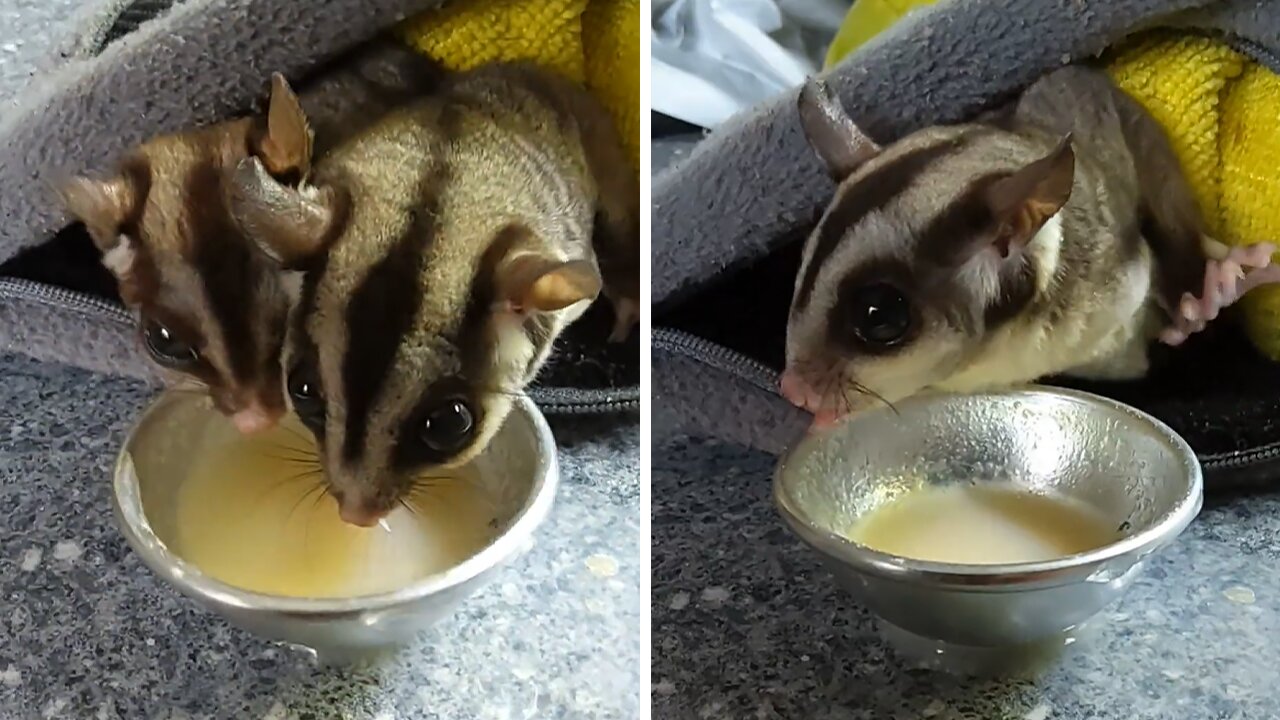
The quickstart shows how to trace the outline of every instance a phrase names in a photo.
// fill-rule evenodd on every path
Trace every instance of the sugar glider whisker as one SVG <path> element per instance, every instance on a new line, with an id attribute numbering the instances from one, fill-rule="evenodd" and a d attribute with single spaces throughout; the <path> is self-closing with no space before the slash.
<path id="1" fill-rule="evenodd" d="M 284 355 L 288 401 L 318 441 L 325 478 L 345 520 L 362 526 L 375 523 L 411 492 L 423 472 L 460 465 L 481 452 L 510 412 L 512 397 L 535 378 L 559 334 L 603 292 L 638 303 L 638 191 L 609 116 L 585 91 L 544 71 L 525 65 L 495 65 L 452 77 L 436 94 L 395 111 L 319 161 L 309 182 L 297 187 L 280 182 L 256 157 L 241 161 L 233 184 L 230 206 L 238 224 L 277 264 L 295 296 Z M 617 304 L 621 327 L 631 324 L 625 302 Z"/>
<path id="2" fill-rule="evenodd" d="M 1270 245 L 1228 249 L 1207 236 L 1198 208 L 1167 138 L 1152 117 L 1099 71 L 1073 65 L 1046 75 L 1010 105 L 969 123 L 926 128 L 883 147 L 860 130 L 824 84 L 812 79 L 800 90 L 797 109 L 804 134 L 838 188 L 806 244 L 790 310 L 781 390 L 793 403 L 814 413 L 819 426 L 878 403 L 893 402 L 927 389 L 972 391 L 1018 384 L 1057 374 L 1116 381 L 1146 374 L 1149 345 L 1158 338 L 1176 344 L 1255 284 L 1280 279 L 1270 262 Z M 1242 268 L 1257 268 L 1241 283 Z"/>
<path id="3" fill-rule="evenodd" d="M 313 156 L 393 106 L 429 91 L 441 76 L 435 63 L 393 39 L 383 37 L 331 62 L 296 96 L 282 75 L 273 75 L 267 112 L 150 139 L 126 153 L 113 172 L 103 177 L 75 177 L 59 187 L 70 213 L 83 223 L 117 282 L 122 301 L 138 317 L 138 330 L 148 355 L 172 382 L 206 388 L 217 409 L 229 415 L 243 432 L 262 430 L 272 425 L 285 409 L 280 361 L 288 302 L 273 265 L 266 261 L 233 221 L 224 202 L 228 179 L 241 160 L 252 156 L 282 182 L 295 183 L 309 173 Z"/>

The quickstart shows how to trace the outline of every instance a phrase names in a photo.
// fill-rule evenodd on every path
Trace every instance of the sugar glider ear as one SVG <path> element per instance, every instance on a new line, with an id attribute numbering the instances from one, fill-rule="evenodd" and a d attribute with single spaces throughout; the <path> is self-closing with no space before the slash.
<path id="1" fill-rule="evenodd" d="M 1072 192 L 1075 164 L 1071 135 L 1067 133 L 1050 153 L 992 184 L 986 191 L 986 200 L 998 225 L 995 237 L 996 248 L 1004 258 L 1014 249 L 1025 246 L 1052 216 L 1058 213 L 1067 202 Z"/>
<path id="2" fill-rule="evenodd" d="M 277 177 L 292 176 L 305 177 L 309 171 L 312 157 L 313 134 L 299 100 L 282 73 L 272 73 L 270 95 L 266 121 L 266 131 L 256 140 L 254 151 L 269 173 Z"/>
<path id="3" fill-rule="evenodd" d="M 557 311 L 584 300 L 594 300 L 601 291 L 601 278 L 595 264 L 587 260 L 562 260 L 529 251 L 510 258 L 499 266 L 495 284 L 500 302 L 513 311 L 519 313 Z"/>
<path id="4" fill-rule="evenodd" d="M 501 298 L 515 312 L 550 312 L 557 311 L 584 300 L 595 300 L 601 289 L 600 276 L 594 264 L 585 260 L 562 260 L 530 254 L 521 256 L 510 261 L 501 270 L 498 284 Z"/>
<path id="5" fill-rule="evenodd" d="M 338 213 L 339 195 L 332 187 L 295 187 L 286 185 L 272 176 L 259 158 L 251 157 L 239 161 L 227 189 L 227 204 L 232 217 L 244 233 L 253 240 L 264 253 L 287 269 L 298 269 L 323 250 L 326 241 L 333 231 Z"/>
<path id="6" fill-rule="evenodd" d="M 801 88 L 797 106 L 802 129 L 809 144 L 824 164 L 830 176 L 838 182 L 846 178 L 865 163 L 880 154 L 881 148 L 857 126 L 847 114 L 826 83 L 810 77 Z"/>
<path id="7" fill-rule="evenodd" d="M 566 260 L 549 253 L 530 228 L 520 223 L 510 223 L 502 228 L 493 239 L 480 264 L 491 278 L 495 307 L 519 314 L 556 311 L 585 300 L 593 300 L 601 293 L 602 281 L 600 271 L 594 260 L 578 259 Z"/>
<path id="8" fill-rule="evenodd" d="M 86 177 L 75 177 L 62 183 L 57 189 L 69 212 L 84 224 L 93 241 L 101 252 L 107 253 L 116 248 L 120 241 L 121 229 L 128 219 L 136 216 L 140 205 L 144 201 L 143 192 L 128 174 L 106 179 L 94 179 Z"/>

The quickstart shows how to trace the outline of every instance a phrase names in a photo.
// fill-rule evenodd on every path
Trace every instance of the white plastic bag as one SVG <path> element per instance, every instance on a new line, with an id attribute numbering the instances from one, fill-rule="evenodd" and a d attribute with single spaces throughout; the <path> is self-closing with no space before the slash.
<path id="1" fill-rule="evenodd" d="M 738 111 L 754 105 L 802 82 L 821 67 L 826 49 L 847 12 L 852 0 L 653 0 L 653 13 L 651 93 L 653 110 L 707 128 L 713 128 Z"/>

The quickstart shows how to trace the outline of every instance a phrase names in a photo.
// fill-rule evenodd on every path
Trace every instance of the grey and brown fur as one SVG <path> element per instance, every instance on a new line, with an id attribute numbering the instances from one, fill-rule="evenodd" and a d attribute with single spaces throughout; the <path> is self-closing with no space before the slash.
<path id="1" fill-rule="evenodd" d="M 638 264 L 638 195 L 611 123 L 602 107 L 576 86 L 530 66 L 501 64 L 456 76 L 436 95 L 395 112 L 318 162 L 312 183 L 296 189 L 274 180 L 258 161 L 243 162 L 231 204 L 240 223 L 284 269 L 298 295 L 285 354 L 291 405 L 318 438 L 328 488 L 337 497 L 344 519 L 360 524 L 373 523 L 405 497 L 426 469 L 461 464 L 482 450 L 508 414 L 512 398 L 534 378 L 561 330 L 580 315 L 602 290 L 594 239 L 606 267 L 621 268 Z M 456 402 L 464 403 L 474 426 L 443 448 L 426 429 L 430 419 L 449 412 Z"/>
<path id="2" fill-rule="evenodd" d="M 322 67 L 297 100 L 283 78 L 275 75 L 268 112 L 152 139 L 126 154 L 113 177 L 75 178 L 61 189 L 70 211 L 83 222 L 117 281 L 123 302 L 139 316 L 139 331 L 153 360 L 178 381 L 206 387 L 216 406 L 248 431 L 273 423 L 284 409 L 279 359 L 288 304 L 273 266 L 260 255 L 227 214 L 225 192 L 228 176 L 245 156 L 259 157 L 280 179 L 295 183 L 307 174 L 312 157 L 404 101 L 428 91 L 439 77 L 435 63 L 386 37 L 373 42 Z M 186 351 L 181 359 L 156 353 L 154 339 L 162 333 Z M 299 99 L 312 125 L 296 110 Z"/>
<path id="3" fill-rule="evenodd" d="M 882 400 L 889 403 L 926 389 L 968 391 L 1016 384 L 1059 373 L 1101 379 L 1132 379 L 1147 372 L 1149 343 L 1173 320 L 1184 293 L 1197 291 L 1205 274 L 1203 226 L 1185 179 L 1161 129 L 1149 115 L 1098 71 L 1074 65 L 1052 73 L 1030 87 L 1014 104 L 967 124 L 926 128 L 882 149 L 856 127 L 822 85 L 812 81 L 802 92 L 798 108 L 806 135 L 840 186 L 805 248 L 789 320 L 784 394 L 825 421 Z M 871 283 L 886 283 L 906 298 L 911 310 L 910 330 L 900 340 L 883 346 L 860 339 L 853 329 L 860 306 L 851 301 Z"/>

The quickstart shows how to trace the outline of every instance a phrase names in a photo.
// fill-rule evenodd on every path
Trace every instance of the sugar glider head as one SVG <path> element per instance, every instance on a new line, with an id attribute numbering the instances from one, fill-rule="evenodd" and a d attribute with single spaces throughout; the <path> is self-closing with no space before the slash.
<path id="1" fill-rule="evenodd" d="M 131 151 L 110 178 L 75 177 L 60 187 L 68 211 L 83 223 L 102 255 L 102 263 L 116 276 L 122 301 L 136 314 L 142 342 L 151 359 L 172 379 L 205 387 L 219 410 L 231 416 L 242 432 L 269 428 L 285 409 L 279 360 L 288 305 L 273 267 L 242 234 L 228 213 L 224 194 L 230 173 L 246 156 L 256 156 L 278 176 L 291 181 L 307 173 L 311 150 L 311 137 L 297 100 L 282 76 L 274 75 L 268 114 L 262 118 L 233 120 L 198 130 L 155 138 Z"/>
<path id="2" fill-rule="evenodd" d="M 998 329 L 1017 318 L 1042 292 L 1045 278 L 1038 276 L 1032 257 L 1038 246 L 1057 245 L 1047 234 L 1060 233 L 1058 213 L 1070 197 L 1076 165 L 1070 138 L 1029 138 L 993 126 L 974 124 L 926 128 L 883 148 L 856 126 L 824 83 L 811 79 L 799 93 L 798 111 L 802 132 L 838 188 L 806 243 L 790 309 L 782 393 L 795 404 L 814 413 L 819 426 L 881 401 L 890 403 L 942 383 L 960 371 Z"/>
<path id="3" fill-rule="evenodd" d="M 293 188 L 274 180 L 256 159 L 241 163 L 233 203 L 237 219 L 280 265 L 288 287 L 297 289 L 284 353 L 288 402 L 317 439 L 326 483 L 347 522 L 368 527 L 398 505 L 415 503 L 415 493 L 482 451 L 510 412 L 513 398 L 532 380 L 560 329 L 598 295 L 601 281 L 593 262 L 557 257 L 526 224 L 512 220 L 483 235 L 457 226 L 439 206 L 439 189 L 415 182 L 412 196 L 391 191 L 354 193 L 339 185 Z"/>

